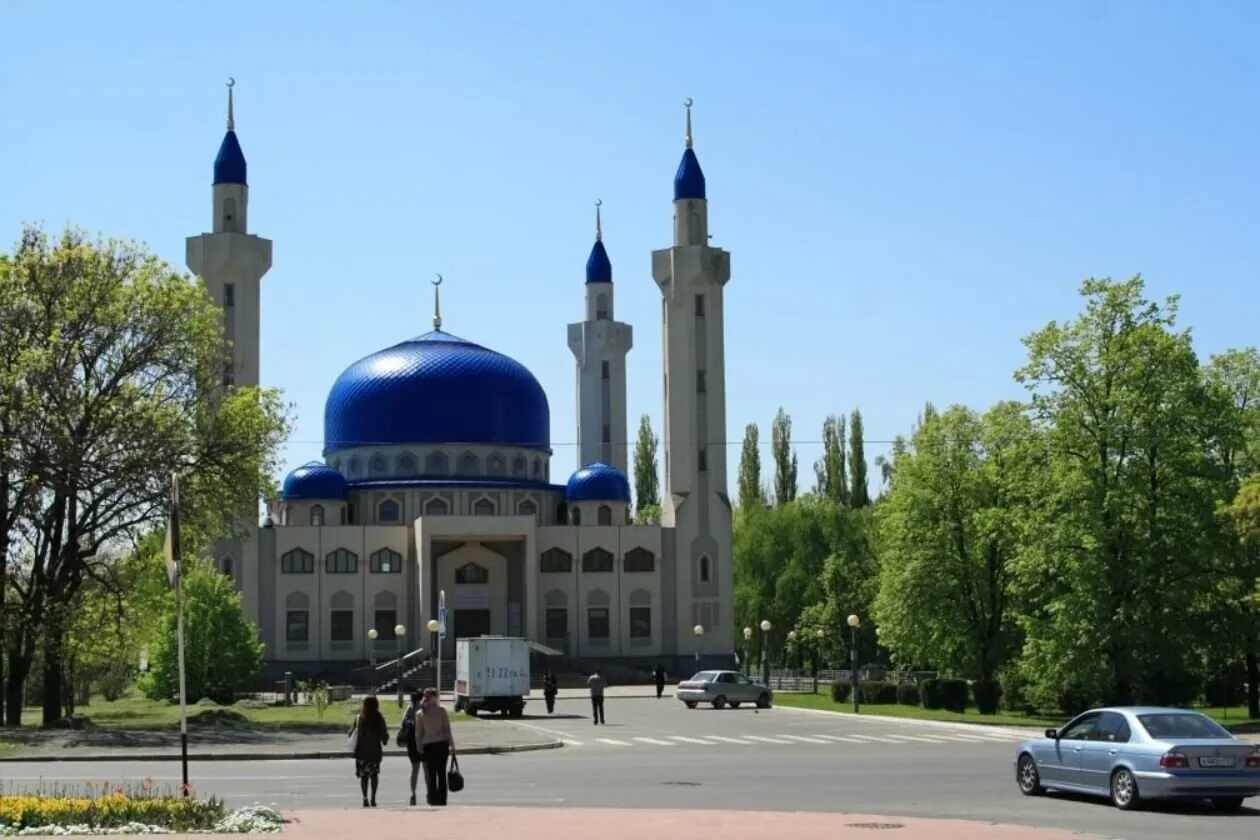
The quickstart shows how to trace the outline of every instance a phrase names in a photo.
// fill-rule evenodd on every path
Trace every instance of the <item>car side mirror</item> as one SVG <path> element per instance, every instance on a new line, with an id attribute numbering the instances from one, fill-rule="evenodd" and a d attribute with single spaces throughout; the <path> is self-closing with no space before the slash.
<path id="1" fill-rule="evenodd" d="M 1045 731 L 1045 737 L 1049 739 L 1057 740 L 1059 739 L 1059 735 L 1056 729 L 1051 728 Z"/>

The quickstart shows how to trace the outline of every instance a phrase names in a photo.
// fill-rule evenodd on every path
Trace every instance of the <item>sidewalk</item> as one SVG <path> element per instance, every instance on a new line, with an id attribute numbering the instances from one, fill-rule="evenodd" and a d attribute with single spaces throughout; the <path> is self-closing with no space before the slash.
<path id="1" fill-rule="evenodd" d="M 644 837 L 664 837 L 679 834 L 681 825 L 690 827 L 684 833 L 727 840 L 766 840 L 775 836 L 795 840 L 859 840 L 872 837 L 872 829 L 896 829 L 897 840 L 1087 840 L 1087 836 L 1072 832 L 974 822 L 893 818 L 869 815 L 730 811 L 698 811 L 619 809 L 454 808 L 440 809 L 310 811 L 289 814 L 290 823 L 279 837 L 289 840 L 341 840 L 348 837 L 399 837 L 418 830 L 444 837 L 511 837 L 520 840 L 552 840 L 556 837 L 598 837 L 602 840 L 640 840 Z M 191 839 L 192 835 L 169 835 Z"/>

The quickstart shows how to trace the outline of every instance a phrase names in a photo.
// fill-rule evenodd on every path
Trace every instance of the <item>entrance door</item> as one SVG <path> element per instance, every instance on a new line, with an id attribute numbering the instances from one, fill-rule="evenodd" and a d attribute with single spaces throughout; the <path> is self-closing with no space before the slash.
<path id="1" fill-rule="evenodd" d="M 491 611 L 487 609 L 456 609 L 453 616 L 453 634 L 456 639 L 482 636 L 490 634 L 491 628 Z"/>

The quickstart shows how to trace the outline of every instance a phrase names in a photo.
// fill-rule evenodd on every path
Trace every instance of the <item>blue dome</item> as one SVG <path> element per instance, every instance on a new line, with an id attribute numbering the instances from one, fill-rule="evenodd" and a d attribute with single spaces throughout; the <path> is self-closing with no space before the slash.
<path id="1" fill-rule="evenodd" d="M 706 199 L 706 185 L 705 178 L 697 157 L 691 147 L 685 150 L 674 180 L 674 200 L 693 199 Z"/>
<path id="2" fill-rule="evenodd" d="M 335 469 L 325 464 L 313 461 L 297 468 L 286 476 L 282 490 L 282 499 L 287 501 L 298 500 L 339 500 L 345 498 L 347 487 L 345 478 Z"/>
<path id="3" fill-rule="evenodd" d="M 534 376 L 520 363 L 504 355 L 438 330 L 369 355 L 347 368 L 334 383 L 325 405 L 325 453 L 354 447 L 404 444 L 487 444 L 525 447 L 550 451 L 550 413 L 546 394 Z"/>
<path id="4" fill-rule="evenodd" d="M 244 155 L 234 130 L 228 130 L 222 142 L 214 163 L 214 177 L 213 184 L 247 184 L 246 175 L 247 167 Z"/>
<path id="5" fill-rule="evenodd" d="M 612 283 L 612 266 L 602 240 L 597 240 L 593 246 L 586 264 L 586 283 Z"/>
<path id="6" fill-rule="evenodd" d="M 595 463 L 580 469 L 571 476 L 566 487 L 566 500 L 570 502 L 593 501 L 619 501 L 629 503 L 631 499 L 630 485 L 626 475 L 614 467 L 601 463 Z"/>

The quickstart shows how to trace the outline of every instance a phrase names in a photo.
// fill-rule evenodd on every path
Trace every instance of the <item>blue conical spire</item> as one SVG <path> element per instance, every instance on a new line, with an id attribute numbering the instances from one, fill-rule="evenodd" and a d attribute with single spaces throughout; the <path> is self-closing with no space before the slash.
<path id="1" fill-rule="evenodd" d="M 695 199 L 706 199 L 705 177 L 693 148 L 691 117 L 692 100 L 689 98 L 685 101 L 686 115 L 685 150 L 674 180 L 674 200 Z"/>
<path id="2" fill-rule="evenodd" d="M 244 155 L 234 129 L 234 108 L 233 95 L 234 79 L 230 78 L 227 85 L 229 94 L 228 101 L 227 130 L 214 163 L 214 185 L 225 184 L 247 184 L 247 167 Z"/>
<path id="3" fill-rule="evenodd" d="M 586 266 L 586 283 L 612 283 L 612 270 L 611 263 L 602 240 L 602 222 L 600 209 L 603 201 L 596 200 L 596 229 L 595 242 L 591 250 Z"/>

